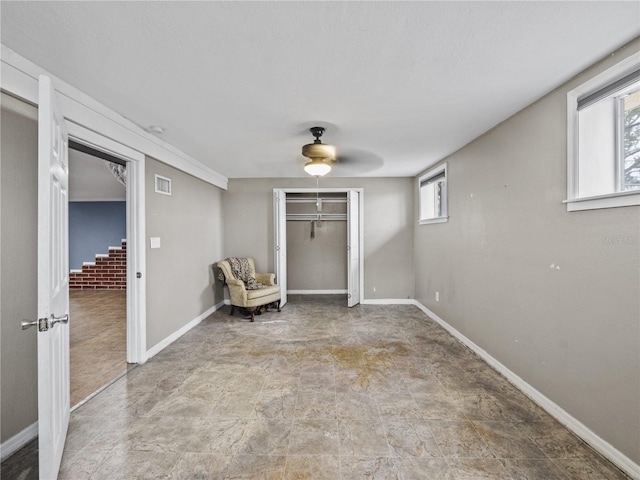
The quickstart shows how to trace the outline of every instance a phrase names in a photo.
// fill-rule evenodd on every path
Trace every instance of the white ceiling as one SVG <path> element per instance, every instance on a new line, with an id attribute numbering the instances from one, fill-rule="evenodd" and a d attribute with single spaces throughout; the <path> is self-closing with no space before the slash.
<path id="1" fill-rule="evenodd" d="M 114 176 L 106 165 L 103 160 L 83 152 L 71 149 L 69 149 L 69 201 L 126 201 L 126 189 Z"/>
<path id="2" fill-rule="evenodd" d="M 353 159 L 339 163 L 330 176 L 412 176 L 451 153 L 640 34 L 640 1 L 536 2 L 98 2 L 17 2 L 1 1 L 1 43 L 141 126 L 160 125 L 167 129 L 161 138 L 228 177 L 305 177 L 300 147 L 313 139 L 306 129 L 316 124 L 328 127 L 323 140 L 336 146 L 339 153 Z"/>

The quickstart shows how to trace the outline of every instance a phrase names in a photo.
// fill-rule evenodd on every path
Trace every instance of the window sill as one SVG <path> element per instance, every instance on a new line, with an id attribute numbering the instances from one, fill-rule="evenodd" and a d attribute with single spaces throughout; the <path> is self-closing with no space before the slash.
<path id="1" fill-rule="evenodd" d="M 429 219 L 423 219 L 419 220 L 419 225 L 433 224 L 436 223 L 443 223 L 448 222 L 448 216 L 444 217 L 440 217 Z"/>
<path id="2" fill-rule="evenodd" d="M 589 197 L 564 200 L 563 203 L 567 204 L 567 211 L 578 211 L 619 207 L 640 205 L 640 191 L 633 191 L 629 192 L 622 192 L 611 194 Z"/>

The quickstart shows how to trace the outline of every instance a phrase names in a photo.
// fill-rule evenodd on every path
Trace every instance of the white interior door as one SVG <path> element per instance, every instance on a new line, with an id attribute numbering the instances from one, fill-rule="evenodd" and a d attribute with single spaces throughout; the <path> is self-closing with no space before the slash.
<path id="1" fill-rule="evenodd" d="M 287 303 L 287 257 L 286 234 L 286 192 L 279 190 L 274 190 L 274 194 L 275 242 L 274 263 L 276 278 L 281 290 L 281 307 Z"/>
<path id="2" fill-rule="evenodd" d="M 360 303 L 360 234 L 359 201 L 359 192 L 351 189 L 348 193 L 348 289 L 348 306 L 352 307 Z"/>
<path id="3" fill-rule="evenodd" d="M 55 93 L 49 77 L 39 76 L 38 159 L 38 319 L 38 417 L 39 439 L 39 479 L 53 479 L 57 477 L 62 457 L 70 413 L 69 352 L 69 327 L 68 323 L 69 305 L 68 287 L 69 281 L 68 254 L 68 140 L 64 119 L 55 101 Z"/>

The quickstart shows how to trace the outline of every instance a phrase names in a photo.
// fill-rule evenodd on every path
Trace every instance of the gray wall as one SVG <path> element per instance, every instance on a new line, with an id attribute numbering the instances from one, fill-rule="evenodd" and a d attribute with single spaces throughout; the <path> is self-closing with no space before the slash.
<path id="1" fill-rule="evenodd" d="M 547 95 L 448 158 L 449 223 L 415 226 L 416 296 L 418 300 L 635 462 L 640 464 L 640 247 L 640 207 L 628 207 L 568 213 L 562 201 L 566 198 L 566 92 L 639 49 L 640 40 Z M 440 301 L 435 303 L 435 292 L 440 291 Z M 417 185 L 413 186 L 417 206 Z M 413 218 L 417 224 L 417 207 Z"/>
<path id="2" fill-rule="evenodd" d="M 97 254 L 108 254 L 108 246 L 120 246 L 122 240 L 126 238 L 126 202 L 111 201 L 75 202 L 69 201 L 69 269 L 81 269 L 84 262 L 95 262 Z"/>
<path id="3" fill-rule="evenodd" d="M 148 157 L 146 163 L 146 195 L 147 273 L 147 348 L 151 348 L 219 302 L 223 300 L 222 287 L 219 282 L 214 282 L 212 265 L 223 257 L 223 248 L 221 190 L 211 185 Z M 154 193 L 154 174 L 172 179 L 172 196 Z M 150 249 L 149 237 L 161 237 L 161 249 Z"/>
<path id="4" fill-rule="evenodd" d="M 21 319 L 37 319 L 37 109 L 1 93 L 0 172 L 0 362 L 0 407 L 1 443 L 5 441 L 37 421 L 37 347 L 36 328 L 22 331 L 20 325 Z"/>
<path id="5" fill-rule="evenodd" d="M 311 239 L 311 221 L 287 221 L 287 290 L 347 290 L 347 221 L 324 221 L 315 223 L 315 237 Z"/>
<path id="6" fill-rule="evenodd" d="M 364 299 L 386 298 L 405 299 L 414 297 L 413 232 L 413 178 L 339 178 L 325 177 L 320 180 L 320 188 L 364 188 Z M 273 272 L 274 265 L 273 258 L 273 188 L 316 188 L 315 177 L 283 179 L 230 179 L 227 191 L 223 193 L 224 213 L 224 256 L 252 256 L 256 262 L 256 270 L 263 272 Z"/>
<path id="7" fill-rule="evenodd" d="M 4 442 L 37 421 L 37 339 L 35 329 L 21 331 L 20 319 L 36 319 L 37 310 L 37 109 L 2 93 L 1 99 L 0 202 L 0 386 L 1 442 Z M 162 237 L 162 249 L 150 250 L 147 242 L 147 344 L 149 349 L 223 299 L 221 285 L 214 285 L 210 265 L 222 257 L 222 224 L 221 193 L 219 189 L 149 158 L 146 170 L 146 203 L 147 235 Z M 174 194 L 170 197 L 154 194 L 154 172 L 173 179 Z"/>

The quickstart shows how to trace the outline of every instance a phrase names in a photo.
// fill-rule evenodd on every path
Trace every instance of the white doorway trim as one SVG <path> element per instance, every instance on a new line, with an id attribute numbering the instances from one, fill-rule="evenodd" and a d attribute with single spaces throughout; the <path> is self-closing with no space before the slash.
<path id="1" fill-rule="evenodd" d="M 147 360 L 146 351 L 146 298 L 145 263 L 146 257 L 145 240 L 145 155 L 77 124 L 67 121 L 70 138 L 77 142 L 121 159 L 127 162 L 126 215 L 127 251 L 127 363 L 143 363 Z M 140 272 L 141 278 L 137 277 Z"/>
<path id="2" fill-rule="evenodd" d="M 364 281 L 364 235 L 363 188 L 346 188 L 274 188 L 274 267 L 276 275 L 279 284 L 287 285 L 286 278 L 287 274 L 286 270 L 286 209 L 279 203 L 286 199 L 286 193 L 347 193 L 351 191 L 358 192 L 359 232 L 359 250 L 360 254 L 358 263 L 359 269 L 359 299 L 358 303 L 363 303 Z M 284 242 L 284 248 L 280 248 L 282 239 Z M 281 218 L 283 215 L 284 211 L 285 218 Z M 283 279 L 282 284 L 280 279 Z"/>
<path id="3" fill-rule="evenodd" d="M 348 307 L 352 307 L 361 303 L 361 299 L 362 285 L 360 272 L 361 254 L 361 240 L 362 226 L 360 222 L 361 217 L 360 212 L 360 200 L 361 192 L 354 190 L 349 190 L 347 194 L 347 258 L 348 266 L 347 270 L 348 278 Z"/>

